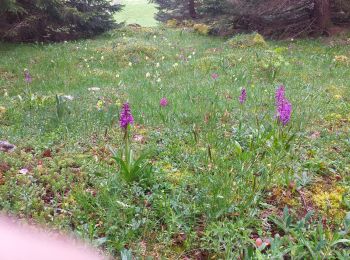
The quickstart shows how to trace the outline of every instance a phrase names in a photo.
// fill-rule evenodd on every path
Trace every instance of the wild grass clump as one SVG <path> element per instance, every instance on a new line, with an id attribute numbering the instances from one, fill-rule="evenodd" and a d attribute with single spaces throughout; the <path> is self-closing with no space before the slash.
<path id="1" fill-rule="evenodd" d="M 148 57 L 154 59 L 155 57 L 159 55 L 159 48 L 151 43 L 135 41 L 134 39 L 126 39 L 121 42 L 118 42 L 114 47 L 112 52 L 108 57 L 107 55 L 107 59 L 116 59 L 125 62 L 139 61 L 141 58 Z"/>
<path id="2" fill-rule="evenodd" d="M 205 35 L 207 35 L 209 32 L 210 31 L 210 27 L 208 25 L 204 24 L 194 24 L 193 27 L 194 30 L 200 34 Z"/>
<path id="3" fill-rule="evenodd" d="M 178 24 L 177 20 L 175 19 L 170 19 L 166 22 L 166 26 L 170 28 L 176 28 Z"/>
<path id="4" fill-rule="evenodd" d="M 255 34 L 243 34 L 235 36 L 227 41 L 227 44 L 232 47 L 236 48 L 240 48 L 259 47 L 267 47 L 267 44 L 263 36 L 257 33 L 253 33 Z"/>

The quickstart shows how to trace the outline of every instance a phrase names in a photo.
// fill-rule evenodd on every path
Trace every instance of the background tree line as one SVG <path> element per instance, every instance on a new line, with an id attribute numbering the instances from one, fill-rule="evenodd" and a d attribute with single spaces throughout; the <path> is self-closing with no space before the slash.
<path id="1" fill-rule="evenodd" d="M 268 36 L 275 36 L 279 37 L 315 33 L 327 34 L 329 29 L 336 25 L 343 25 L 348 26 L 350 22 L 350 0 L 296 0 L 292 1 L 288 0 L 151 0 L 149 1 L 158 4 L 158 12 L 155 18 L 161 21 L 172 19 L 182 20 L 187 19 L 197 19 L 213 25 L 212 32 L 219 34 L 231 34 L 236 32 L 253 31 L 258 31 Z"/>
<path id="2" fill-rule="evenodd" d="M 173 18 L 179 21 L 188 20 L 195 20 L 199 23 L 210 25 L 210 33 L 218 35 L 229 35 L 242 32 L 257 31 L 267 36 L 276 37 L 308 35 L 315 33 L 327 34 L 334 25 L 350 25 L 350 0 L 222 0 L 148 0 L 157 4 L 158 12 L 155 19 L 163 22 Z M 102 33 L 117 26 L 113 15 L 123 7 L 118 4 L 113 4 L 108 0 L 0 0 L 0 40 L 23 42 L 48 41 L 58 41 L 75 39 L 83 37 L 88 37 Z"/>

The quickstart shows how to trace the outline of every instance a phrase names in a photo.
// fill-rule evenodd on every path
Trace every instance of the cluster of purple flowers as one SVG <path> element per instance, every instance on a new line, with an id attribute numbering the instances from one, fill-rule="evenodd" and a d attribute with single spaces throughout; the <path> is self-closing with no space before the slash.
<path id="1" fill-rule="evenodd" d="M 288 99 L 285 96 L 285 88 L 282 84 L 281 86 L 277 88 L 275 95 L 276 109 L 276 117 L 279 122 L 284 126 L 289 122 L 291 117 L 292 111 L 292 106 Z M 129 125 L 134 123 L 134 119 L 132 115 L 129 103 L 124 103 L 121 110 L 119 122 L 120 122 L 120 127 L 126 130 Z M 242 88 L 241 93 L 238 99 L 240 104 L 244 104 L 247 99 L 247 92 L 245 88 Z M 168 104 L 167 98 L 163 97 L 160 101 L 160 106 L 165 108 Z"/>
<path id="2" fill-rule="evenodd" d="M 290 121 L 292 110 L 292 106 L 288 99 L 285 96 L 285 89 L 283 85 L 281 85 L 276 91 L 275 95 L 276 107 L 276 117 L 279 122 L 284 126 Z"/>
<path id="3" fill-rule="evenodd" d="M 285 88 L 282 84 L 276 91 L 275 95 L 276 105 L 276 117 L 279 122 L 284 126 L 287 125 L 290 120 L 292 112 L 292 106 L 288 99 L 285 96 Z M 239 101 L 241 105 L 242 104 L 246 101 L 247 97 L 247 93 L 245 88 L 243 88 L 239 97 Z"/>
<path id="4" fill-rule="evenodd" d="M 246 101 L 247 97 L 247 93 L 245 88 L 243 88 L 241 92 L 241 96 L 240 94 L 239 99 L 240 104 L 242 104 Z"/>
<path id="5" fill-rule="evenodd" d="M 133 124 L 134 122 L 134 118 L 133 118 L 129 104 L 130 103 L 124 103 L 121 110 L 119 122 L 120 123 L 120 127 L 124 129 L 127 129 L 128 125 Z"/>
<path id="6" fill-rule="evenodd" d="M 164 96 L 160 101 L 160 106 L 164 107 L 168 105 L 168 101 Z"/>

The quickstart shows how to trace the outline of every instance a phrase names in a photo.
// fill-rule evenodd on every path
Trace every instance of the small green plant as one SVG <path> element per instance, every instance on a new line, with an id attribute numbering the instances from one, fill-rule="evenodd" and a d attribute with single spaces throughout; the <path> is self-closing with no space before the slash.
<path id="1" fill-rule="evenodd" d="M 148 179 L 152 172 L 152 168 L 151 166 L 147 161 L 147 159 L 149 155 L 148 153 L 141 154 L 136 160 L 134 159 L 133 152 L 131 148 L 126 146 L 125 145 L 124 150 L 121 154 L 114 154 L 113 160 L 114 159 L 119 164 L 121 177 L 127 182 L 129 183 L 142 180 L 143 179 Z"/>
<path id="2" fill-rule="evenodd" d="M 68 96 L 56 95 L 56 99 L 55 97 L 56 103 L 56 114 L 59 121 L 61 121 L 64 116 L 69 113 L 70 109 L 67 103 L 68 100 L 73 100 L 73 98 L 72 96 Z"/>
<path id="3" fill-rule="evenodd" d="M 114 155 L 113 159 L 119 164 L 121 177 L 127 182 L 129 183 L 146 179 L 151 175 L 152 169 L 151 165 L 147 161 L 148 153 L 144 153 L 139 156 L 135 161 L 134 157 L 133 152 L 130 146 L 130 140 L 129 135 L 130 129 L 130 125 L 133 124 L 134 120 L 128 103 L 124 103 L 120 116 L 120 126 L 123 131 L 123 136 L 124 146 L 119 154 L 114 152 L 113 151 Z"/>
<path id="4" fill-rule="evenodd" d="M 266 51 L 264 56 L 262 58 L 257 52 L 257 57 L 259 64 L 260 69 L 266 74 L 270 82 L 273 82 L 277 77 L 280 73 L 282 69 L 284 66 L 288 66 L 289 64 L 279 52 L 279 51 L 274 50 L 272 51 Z"/>
<path id="5" fill-rule="evenodd" d="M 123 249 L 120 253 L 121 257 L 122 260 L 130 260 L 134 259 L 132 257 L 132 253 L 131 251 L 127 249 Z"/>
<path id="6" fill-rule="evenodd" d="M 268 255 L 273 256 L 290 254 L 293 258 L 307 258 L 311 257 L 313 259 L 327 259 L 332 258 L 338 249 L 341 249 L 349 244 L 350 240 L 346 238 L 346 232 L 334 233 L 331 237 L 329 234 L 329 230 L 325 228 L 321 222 L 313 220 L 314 211 L 310 211 L 300 220 L 296 222 L 294 221 L 289 209 L 285 206 L 282 217 L 271 216 L 269 217 L 281 232 L 282 231 L 283 236 L 277 235 L 272 239 L 271 248 L 267 253 Z M 338 254 L 343 256 L 343 252 L 339 251 Z M 344 222 L 346 226 L 348 220 L 346 218 Z M 283 250 L 284 246 L 288 249 Z"/>
<path id="7" fill-rule="evenodd" d="M 263 47 L 263 48 L 267 47 L 267 44 L 263 36 L 257 33 L 252 33 L 254 34 L 240 34 L 233 37 L 227 41 L 227 43 L 230 47 L 237 48 L 244 48 L 259 47 Z"/>

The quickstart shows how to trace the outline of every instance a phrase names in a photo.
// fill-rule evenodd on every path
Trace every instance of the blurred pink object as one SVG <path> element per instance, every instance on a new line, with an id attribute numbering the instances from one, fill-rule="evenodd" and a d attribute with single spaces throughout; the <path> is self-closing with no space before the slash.
<path id="1" fill-rule="evenodd" d="M 168 105 L 168 101 L 164 96 L 160 101 L 160 106 L 164 107 Z"/>
<path id="2" fill-rule="evenodd" d="M 26 225 L 14 224 L 12 220 L 4 217 L 0 217 L 0 259 L 7 260 L 66 260 L 100 260 L 105 259 L 92 249 L 85 245 L 72 239 L 70 239 L 54 233 Z"/>
<path id="3" fill-rule="evenodd" d="M 218 79 L 219 75 L 217 73 L 213 73 L 211 76 L 213 80 L 214 80 Z"/>

